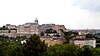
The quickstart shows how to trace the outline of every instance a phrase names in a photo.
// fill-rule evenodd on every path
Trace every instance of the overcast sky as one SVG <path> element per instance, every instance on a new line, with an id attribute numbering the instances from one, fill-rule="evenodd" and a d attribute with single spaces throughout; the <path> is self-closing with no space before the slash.
<path id="1" fill-rule="evenodd" d="M 88 29 L 86 28 L 95 29 L 100 28 L 100 22 L 99 24 L 100 20 L 100 0 L 0 0 L 0 26 L 4 25 L 8 23 L 9 24 L 13 24 L 17 25 L 26 23 L 27 22 L 34 22 L 34 21 L 36 17 L 39 21 L 39 24 L 49 23 L 62 24 L 66 26 L 66 28 L 71 29 Z"/>

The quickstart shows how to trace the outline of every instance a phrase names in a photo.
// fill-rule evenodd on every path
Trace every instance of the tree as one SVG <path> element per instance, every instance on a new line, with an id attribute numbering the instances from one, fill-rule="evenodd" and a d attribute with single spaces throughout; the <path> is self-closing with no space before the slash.
<path id="1" fill-rule="evenodd" d="M 39 34 L 42 36 L 44 36 L 44 33 L 42 32 Z"/>
<path id="2" fill-rule="evenodd" d="M 86 34 L 86 38 L 95 38 L 95 35 L 91 34 Z"/>
<path id="3" fill-rule="evenodd" d="M 82 47 L 81 50 L 81 56 L 92 56 L 93 54 L 91 49 L 93 48 L 91 47 L 86 45 Z"/>
<path id="4" fill-rule="evenodd" d="M 28 40 L 26 40 L 25 49 L 25 56 L 41 56 L 45 54 L 43 53 L 47 50 L 47 46 L 43 40 L 43 43 L 40 39 L 40 37 L 35 34 L 33 36 L 32 34 Z"/>
<path id="5" fill-rule="evenodd" d="M 45 33 L 57 33 L 57 31 L 52 29 L 47 29 Z"/>
<path id="6" fill-rule="evenodd" d="M 1 44 L 0 42 L 0 56 L 8 56 L 7 53 L 6 49 L 7 51 L 7 47 L 9 43 L 2 42 Z"/>
<path id="7" fill-rule="evenodd" d="M 4 42 L 0 44 L 0 56 L 24 56 L 24 51 L 23 53 L 24 49 L 24 45 L 19 44 L 21 43 L 13 42 Z"/>
<path id="8" fill-rule="evenodd" d="M 100 56 L 100 48 L 93 48 L 92 51 L 93 55 L 91 56 Z"/>
<path id="9" fill-rule="evenodd" d="M 46 56 L 78 56 L 79 54 L 79 52 L 77 46 L 70 44 L 64 44 L 60 45 L 56 45 L 48 47 L 47 51 Z"/>
<path id="10" fill-rule="evenodd" d="M 67 31 L 69 32 L 64 32 L 64 36 L 66 39 L 65 43 L 69 43 L 70 39 L 72 39 L 72 38 L 77 36 L 78 34 L 78 32 Z"/>
<path id="11" fill-rule="evenodd" d="M 21 56 L 25 55 L 23 53 L 23 49 L 22 46 L 24 46 L 15 42 L 4 42 L 0 44 L 0 56 Z M 2 52 L 1 53 L 1 51 L 2 51 Z M 1 54 L 2 54 L 3 55 L 1 55 Z"/>

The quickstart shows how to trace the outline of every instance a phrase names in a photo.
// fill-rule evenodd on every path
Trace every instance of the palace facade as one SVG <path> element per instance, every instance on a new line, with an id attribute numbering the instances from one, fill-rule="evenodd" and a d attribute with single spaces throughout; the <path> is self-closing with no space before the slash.
<path id="1" fill-rule="evenodd" d="M 52 29 L 57 31 L 57 34 L 58 32 L 60 36 L 60 29 L 61 29 L 65 31 L 66 29 L 64 25 L 60 25 L 50 24 L 44 24 L 40 25 L 38 22 L 38 19 L 36 18 L 33 23 L 26 23 L 21 25 L 15 26 L 17 25 L 13 25 L 7 24 L 2 27 L 0 27 L 0 35 L 6 35 L 10 37 L 20 36 L 29 35 L 36 34 L 40 34 L 42 31 L 44 34 L 47 29 Z"/>

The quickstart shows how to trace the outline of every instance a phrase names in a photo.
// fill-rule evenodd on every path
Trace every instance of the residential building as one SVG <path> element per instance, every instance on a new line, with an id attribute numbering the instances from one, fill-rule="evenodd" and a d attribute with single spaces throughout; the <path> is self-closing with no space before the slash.
<path id="1" fill-rule="evenodd" d="M 65 38 L 59 37 L 54 37 L 56 38 L 52 37 L 44 37 L 40 38 L 41 41 L 45 41 L 45 42 L 48 46 L 52 46 L 56 44 L 62 44 L 67 40 Z"/>
<path id="2" fill-rule="evenodd" d="M 78 36 L 76 37 L 71 39 L 70 42 L 70 43 L 80 46 L 78 47 L 83 47 L 84 45 L 88 45 L 93 47 L 94 49 L 96 46 L 96 39 L 92 38 L 87 38 L 84 36 Z"/>

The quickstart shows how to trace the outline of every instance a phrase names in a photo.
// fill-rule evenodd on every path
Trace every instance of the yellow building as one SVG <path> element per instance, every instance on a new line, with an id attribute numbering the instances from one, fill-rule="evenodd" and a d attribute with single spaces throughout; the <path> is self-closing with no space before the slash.
<path id="1" fill-rule="evenodd" d="M 64 44 L 62 43 L 66 40 L 63 38 L 40 38 L 42 42 L 44 39 L 45 43 L 49 46 L 52 46 L 56 44 Z"/>

